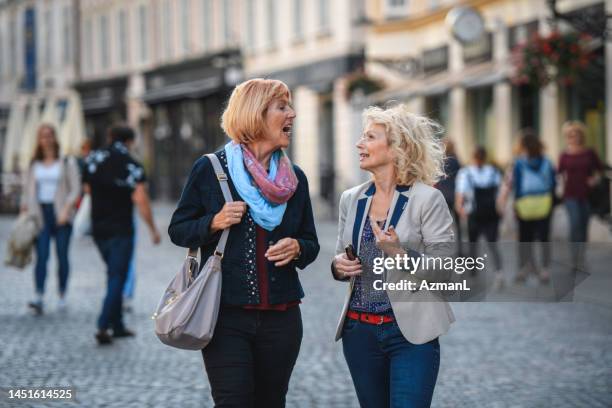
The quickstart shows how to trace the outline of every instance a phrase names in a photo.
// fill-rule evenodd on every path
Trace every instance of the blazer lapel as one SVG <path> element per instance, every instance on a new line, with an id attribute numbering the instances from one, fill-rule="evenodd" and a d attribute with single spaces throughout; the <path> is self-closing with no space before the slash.
<path id="1" fill-rule="evenodd" d="M 355 220 L 353 224 L 352 239 L 352 244 L 356 251 L 356 254 L 359 254 L 361 236 L 366 217 L 364 215 L 368 213 L 371 202 L 372 197 L 375 191 L 374 182 L 369 187 L 362 195 L 363 196 L 358 199 Z"/>
<path id="2" fill-rule="evenodd" d="M 396 227 L 399 220 L 408 202 L 408 198 L 407 194 L 411 186 L 397 186 L 394 195 L 392 202 L 391 208 L 393 208 L 392 214 L 390 218 L 386 224 L 384 230 L 387 230 L 391 226 Z"/>

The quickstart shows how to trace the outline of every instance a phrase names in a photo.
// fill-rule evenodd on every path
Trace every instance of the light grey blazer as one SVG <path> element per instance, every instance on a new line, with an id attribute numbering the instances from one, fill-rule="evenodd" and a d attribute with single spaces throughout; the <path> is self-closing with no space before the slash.
<path id="1" fill-rule="evenodd" d="M 439 190 L 420 182 L 416 182 L 410 187 L 398 186 L 392 200 L 388 219 L 385 228 L 393 224 L 403 246 L 413 255 L 420 254 L 440 256 L 452 256 L 454 245 L 453 221 L 443 195 Z M 413 344 L 422 344 L 432 340 L 447 332 L 455 317 L 449 305 L 438 293 L 431 291 L 408 291 L 386 290 L 399 327 L 405 338 Z M 336 254 L 342 253 L 347 244 L 352 243 L 358 254 L 364 223 L 376 188 L 372 180 L 343 192 L 340 201 Z M 423 278 L 429 282 L 438 282 L 453 281 L 455 272 L 446 270 L 418 270 L 413 276 L 408 271 L 391 269 L 387 271 L 385 280 L 390 283 L 408 279 L 419 283 Z M 354 284 L 354 277 L 349 282 L 348 289 L 336 331 L 336 341 L 340 339 Z"/>

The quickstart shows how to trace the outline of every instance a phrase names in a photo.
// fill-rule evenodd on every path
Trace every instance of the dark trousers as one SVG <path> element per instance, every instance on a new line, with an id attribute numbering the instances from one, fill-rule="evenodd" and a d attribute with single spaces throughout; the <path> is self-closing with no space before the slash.
<path id="1" fill-rule="evenodd" d="M 116 331 L 120 331 L 125 329 L 122 317 L 122 294 L 129 267 L 130 260 L 132 256 L 134 239 L 132 235 L 126 235 L 103 239 L 95 238 L 96 244 L 107 267 L 107 292 L 103 304 L 102 310 L 98 320 L 98 329 L 103 330 L 111 328 Z"/>
<path id="2" fill-rule="evenodd" d="M 470 257 L 476 257 L 477 242 L 480 236 L 483 235 L 488 243 L 490 250 L 492 254 L 496 270 L 500 270 L 502 266 L 501 257 L 497 245 L 499 225 L 499 218 L 489 219 L 480 219 L 470 215 L 468 218 L 468 237 L 470 244 Z"/>
<path id="3" fill-rule="evenodd" d="M 546 218 L 547 219 L 526 221 L 518 219 L 519 239 L 519 268 L 529 264 L 536 266 L 533 251 L 534 253 L 535 241 L 538 240 L 541 242 L 542 252 L 542 266 L 546 268 L 549 266 L 551 257 L 549 238 L 550 226 L 550 217 Z"/>
<path id="4" fill-rule="evenodd" d="M 294 306 L 285 311 L 267 311 L 247 310 L 240 307 L 222 307 L 212 340 L 206 348 L 202 350 L 205 366 L 210 384 L 215 407 L 228 407 L 247 408 L 252 407 L 271 408 L 284 407 L 290 377 L 298 355 L 302 338 L 302 320 L 299 306 Z"/>
<path id="5" fill-rule="evenodd" d="M 361 408 L 424 408 L 430 406 L 438 374 L 440 358 L 440 346 L 437 338 L 427 343 L 418 345 L 411 343 L 404 338 L 396 322 L 374 325 L 347 318 L 344 325 L 342 338 L 344 355 L 347 362 Z"/>
<path id="6" fill-rule="evenodd" d="M 56 251 L 58 262 L 59 293 L 63 296 L 66 291 L 69 272 L 69 264 L 68 253 L 72 227 L 69 223 L 58 227 L 56 221 L 56 217 L 53 204 L 41 204 L 44 225 L 36 241 L 36 249 L 35 284 L 37 293 L 43 295 L 45 288 L 45 284 L 47 272 L 47 265 L 50 253 L 50 246 L 51 238 L 55 237 Z"/>

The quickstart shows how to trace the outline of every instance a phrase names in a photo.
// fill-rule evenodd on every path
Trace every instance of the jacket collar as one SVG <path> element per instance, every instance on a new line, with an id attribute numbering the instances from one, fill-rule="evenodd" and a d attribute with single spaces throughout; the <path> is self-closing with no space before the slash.
<path id="1" fill-rule="evenodd" d="M 365 222 L 366 217 L 365 216 L 369 211 L 372 198 L 376 190 L 374 182 L 370 182 L 370 184 L 361 195 L 357 202 L 357 207 L 355 221 L 353 225 L 352 238 L 353 247 L 356 248 L 357 253 L 359 253 L 360 240 Z M 403 186 L 397 185 L 390 207 L 393 210 L 390 212 L 391 216 L 387 218 L 384 228 L 385 230 L 390 226 L 396 226 L 408 202 L 408 193 L 411 186 Z"/>

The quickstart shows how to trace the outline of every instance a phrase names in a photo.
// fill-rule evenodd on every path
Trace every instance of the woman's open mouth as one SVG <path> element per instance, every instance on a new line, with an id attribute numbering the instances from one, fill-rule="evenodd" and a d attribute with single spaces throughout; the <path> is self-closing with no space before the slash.
<path id="1" fill-rule="evenodd" d="M 285 125 L 282 130 L 284 134 L 288 137 L 290 137 L 292 132 L 292 125 Z"/>
<path id="2" fill-rule="evenodd" d="M 369 154 L 364 153 L 360 153 L 359 156 L 359 161 L 363 161 L 365 159 L 369 157 Z"/>

